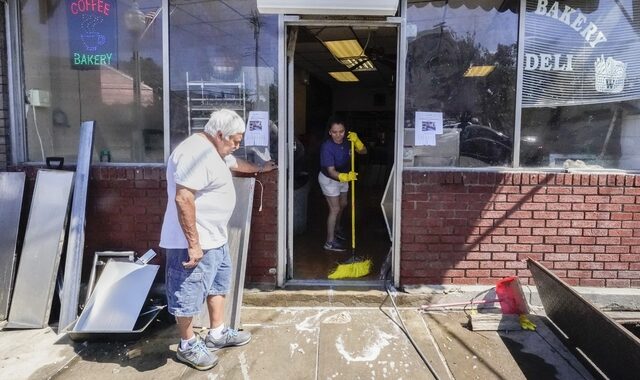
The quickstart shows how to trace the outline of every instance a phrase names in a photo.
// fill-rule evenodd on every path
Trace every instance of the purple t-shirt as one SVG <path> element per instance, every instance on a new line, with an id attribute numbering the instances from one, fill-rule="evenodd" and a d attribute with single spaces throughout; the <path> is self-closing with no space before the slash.
<path id="1" fill-rule="evenodd" d="M 329 177 L 326 168 L 333 166 L 337 171 L 342 173 L 349 172 L 350 168 L 350 143 L 346 138 L 341 144 L 337 144 L 330 138 L 323 142 L 320 151 L 320 164 L 323 174 Z"/>

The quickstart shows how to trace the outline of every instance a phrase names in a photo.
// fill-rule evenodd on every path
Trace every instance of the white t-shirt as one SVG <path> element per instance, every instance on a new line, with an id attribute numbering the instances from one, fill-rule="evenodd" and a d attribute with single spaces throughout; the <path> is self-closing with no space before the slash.
<path id="1" fill-rule="evenodd" d="M 196 134 L 189 137 L 177 146 L 168 159 L 166 174 L 168 201 L 161 232 L 160 247 L 173 249 L 188 248 L 188 244 L 183 231 L 179 223 L 175 201 L 176 189 L 176 184 L 183 186 L 195 191 L 196 227 L 198 232 L 201 247 L 205 250 L 219 247 L 227 243 L 227 225 L 235 206 L 236 196 L 231 173 L 228 168 L 238 166 L 234 156 L 228 155 L 223 159 L 209 140 L 204 136 Z"/>

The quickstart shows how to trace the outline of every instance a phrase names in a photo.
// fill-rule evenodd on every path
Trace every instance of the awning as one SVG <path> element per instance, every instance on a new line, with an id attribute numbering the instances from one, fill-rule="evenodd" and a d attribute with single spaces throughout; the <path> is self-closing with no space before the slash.
<path id="1" fill-rule="evenodd" d="M 365 1 L 361 0 L 257 0 L 257 7 L 260 13 L 265 14 L 317 15 L 346 15 L 369 16 L 394 16 L 397 12 L 399 0 L 369 0 Z"/>

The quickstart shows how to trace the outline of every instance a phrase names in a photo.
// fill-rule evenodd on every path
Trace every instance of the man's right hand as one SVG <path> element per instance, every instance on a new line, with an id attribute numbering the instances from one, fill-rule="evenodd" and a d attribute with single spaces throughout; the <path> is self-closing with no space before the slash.
<path id="1" fill-rule="evenodd" d="M 189 261 L 187 262 L 183 262 L 182 265 L 187 269 L 192 269 L 196 267 L 201 260 L 203 256 L 203 252 L 201 248 L 197 247 L 198 248 L 188 248 Z"/>

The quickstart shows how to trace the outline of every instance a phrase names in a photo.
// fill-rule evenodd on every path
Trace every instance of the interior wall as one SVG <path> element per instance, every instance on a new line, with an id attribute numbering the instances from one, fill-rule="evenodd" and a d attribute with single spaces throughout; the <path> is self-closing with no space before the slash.
<path id="1" fill-rule="evenodd" d="M 307 86 L 309 83 L 308 74 L 305 70 L 295 67 L 294 70 L 294 132 L 296 137 L 306 133 L 307 126 L 306 125 L 307 92 Z"/>
<path id="2" fill-rule="evenodd" d="M 395 108 L 395 87 L 372 88 L 364 90 L 361 86 L 353 86 L 343 85 L 333 91 L 333 109 L 337 111 L 355 111 L 359 112 L 374 111 L 393 111 Z M 385 101 L 380 103 L 381 99 Z"/>

